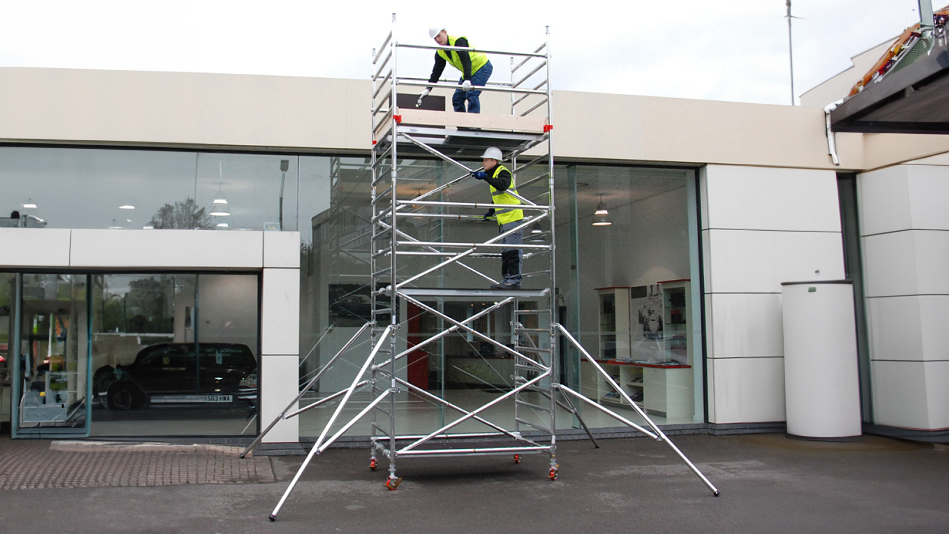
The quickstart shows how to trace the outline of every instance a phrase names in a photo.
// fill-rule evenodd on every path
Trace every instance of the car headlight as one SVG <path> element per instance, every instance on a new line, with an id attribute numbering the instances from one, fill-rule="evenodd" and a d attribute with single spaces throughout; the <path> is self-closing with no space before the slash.
<path id="1" fill-rule="evenodd" d="M 251 373 L 240 380 L 239 387 L 246 388 L 258 388 L 258 377 L 257 373 Z"/>

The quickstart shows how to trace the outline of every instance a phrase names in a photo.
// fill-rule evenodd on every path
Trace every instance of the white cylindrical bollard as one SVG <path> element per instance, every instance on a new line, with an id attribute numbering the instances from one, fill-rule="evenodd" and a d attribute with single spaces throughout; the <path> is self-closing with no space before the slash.
<path id="1" fill-rule="evenodd" d="M 862 433 L 853 289 L 851 281 L 813 281 L 782 283 L 783 311 L 785 381 L 787 434 L 804 437 L 832 439 L 858 436 Z"/>

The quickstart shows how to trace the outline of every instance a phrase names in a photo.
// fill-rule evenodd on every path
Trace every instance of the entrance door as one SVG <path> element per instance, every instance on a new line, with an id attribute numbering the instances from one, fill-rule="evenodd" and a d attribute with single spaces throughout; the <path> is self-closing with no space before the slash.
<path id="1" fill-rule="evenodd" d="M 13 437 L 33 437 L 67 435 L 87 435 L 90 412 L 88 371 L 89 367 L 88 307 L 86 298 L 87 276 L 70 274 L 18 273 L 9 280 L 13 296 L 11 317 L 9 350 L 12 370 L 13 413 L 12 417 Z"/>

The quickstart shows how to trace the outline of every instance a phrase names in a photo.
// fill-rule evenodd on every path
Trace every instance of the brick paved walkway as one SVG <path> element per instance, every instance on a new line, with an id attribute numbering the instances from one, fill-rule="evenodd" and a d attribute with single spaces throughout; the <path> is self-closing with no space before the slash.
<path id="1" fill-rule="evenodd" d="M 211 445 L 182 445 L 9 440 L 0 437 L 0 490 L 13 490 L 49 488 L 144 486 L 269 483 L 276 481 L 270 459 L 266 457 L 252 457 L 239 459 L 239 448 Z"/>

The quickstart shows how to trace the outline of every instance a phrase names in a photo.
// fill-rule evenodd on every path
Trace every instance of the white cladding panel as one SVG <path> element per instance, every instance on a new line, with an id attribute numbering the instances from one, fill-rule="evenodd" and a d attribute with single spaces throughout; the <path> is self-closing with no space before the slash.
<path id="1" fill-rule="evenodd" d="M 845 278 L 842 252 L 841 233 L 720 230 L 711 229 L 707 232 L 708 252 L 705 259 L 709 276 L 706 281 L 707 291 L 712 293 L 733 292 L 758 292 L 781 293 L 781 283 L 823 279 L 832 280 Z"/>
<path id="2" fill-rule="evenodd" d="M 900 165 L 858 175 L 860 231 L 862 236 L 913 229 L 949 230 L 949 212 L 946 208 L 949 203 L 949 166 Z"/>
<path id="3" fill-rule="evenodd" d="M 949 278 L 947 268 L 949 264 L 949 231 L 910 230 L 862 237 L 864 258 L 865 288 L 867 297 L 916 295 L 921 294 L 949 294 Z"/>
<path id="4" fill-rule="evenodd" d="M 908 172 L 907 166 L 896 166 L 858 175 L 857 185 L 859 208 L 858 212 L 861 236 L 911 229 L 912 225 Z"/>
<path id="5" fill-rule="evenodd" d="M 706 169 L 708 222 L 709 228 L 840 232 L 840 221 L 837 194 L 836 173 L 832 171 L 779 168 L 709 165 Z"/>
<path id="6" fill-rule="evenodd" d="M 866 299 L 870 342 L 870 355 L 872 360 L 900 360 L 904 361 L 949 360 L 949 296 L 936 295 L 874 298 Z"/>
<path id="7" fill-rule="evenodd" d="M 70 229 L 22 228 L 0 228 L 0 267 L 65 267 L 69 265 L 70 238 Z"/>
<path id="8" fill-rule="evenodd" d="M 261 395 L 260 404 L 261 408 L 260 417 L 263 426 L 268 425 L 284 411 L 297 395 L 299 379 L 298 371 L 299 361 L 298 354 L 290 355 L 266 355 L 261 357 Z M 263 441 L 267 443 L 295 442 L 299 441 L 299 417 L 295 417 L 281 421 L 264 437 Z M 294 410 L 299 406 L 297 402 L 289 409 Z"/>
<path id="9" fill-rule="evenodd" d="M 914 429 L 931 430 L 949 428 L 949 390 L 946 386 L 949 382 L 949 361 L 923 362 L 872 361 L 871 366 L 871 377 L 873 392 L 874 415 L 875 423 L 880 425 Z"/>
<path id="10" fill-rule="evenodd" d="M 300 268 L 300 232 L 294 232 L 285 231 L 277 232 L 273 231 L 263 232 L 263 244 L 264 250 L 263 265 L 266 269 L 268 267 L 281 268 Z"/>
<path id="11" fill-rule="evenodd" d="M 299 320 L 300 282 L 298 269 L 274 269 L 268 268 L 263 270 L 262 308 L 261 312 L 262 354 L 266 355 L 277 354 L 299 354 Z"/>
<path id="12" fill-rule="evenodd" d="M 784 358 L 736 358 L 732 359 L 708 359 L 710 411 L 710 422 L 721 424 L 785 421 Z"/>
<path id="13" fill-rule="evenodd" d="M 909 193 L 912 210 L 912 227 L 918 229 L 949 230 L 949 175 L 949 166 L 925 166 L 913 165 L 908 167 L 909 182 L 910 186 Z"/>
<path id="14" fill-rule="evenodd" d="M 782 298 L 781 294 L 733 294 L 720 293 L 706 295 L 706 307 L 707 319 L 708 358 L 774 357 L 783 355 Z"/>
<path id="15" fill-rule="evenodd" d="M 104 268 L 207 269 L 261 269 L 263 249 L 261 232 L 240 232 L 193 230 L 122 230 L 72 229 L 71 259 L 70 266 L 75 267 Z"/>

